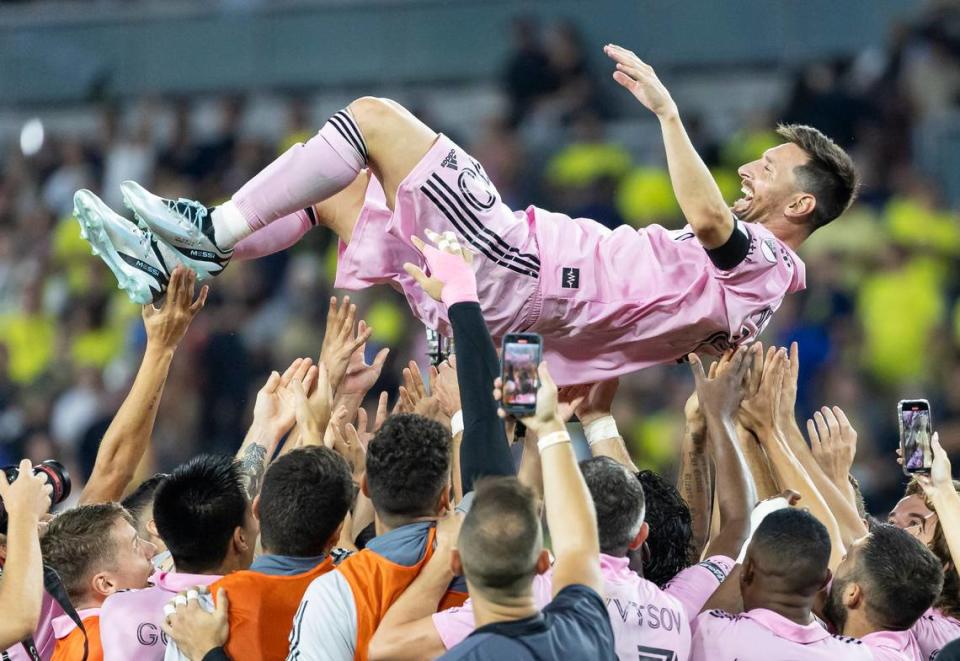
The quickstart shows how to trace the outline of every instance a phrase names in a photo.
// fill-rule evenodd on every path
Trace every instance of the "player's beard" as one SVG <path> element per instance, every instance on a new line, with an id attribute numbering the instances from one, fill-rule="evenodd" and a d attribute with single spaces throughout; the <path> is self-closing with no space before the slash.
<path id="1" fill-rule="evenodd" d="M 847 610 L 842 601 L 842 595 L 847 585 L 851 581 L 834 578 L 830 588 L 824 608 L 824 615 L 828 621 L 833 625 L 837 634 L 842 634 L 847 620 Z"/>

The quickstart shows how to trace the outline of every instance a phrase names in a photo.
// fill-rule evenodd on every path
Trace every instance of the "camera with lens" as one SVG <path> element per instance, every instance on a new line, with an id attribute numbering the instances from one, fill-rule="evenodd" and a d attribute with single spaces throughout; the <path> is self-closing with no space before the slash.
<path id="1" fill-rule="evenodd" d="M 33 466 L 33 475 L 42 475 L 52 487 L 51 498 L 51 505 L 56 505 L 68 498 L 71 492 L 71 481 L 68 471 L 60 462 L 50 459 Z M 19 475 L 19 466 L 14 465 L 0 467 L 1 479 L 6 479 L 8 483 L 13 483 Z M 7 534 L 8 515 L 1 498 L 0 500 L 0 533 Z"/>

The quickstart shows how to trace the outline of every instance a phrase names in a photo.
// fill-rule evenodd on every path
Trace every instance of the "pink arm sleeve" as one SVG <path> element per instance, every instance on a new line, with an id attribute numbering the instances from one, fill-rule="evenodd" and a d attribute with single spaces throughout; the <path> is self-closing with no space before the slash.
<path id="1" fill-rule="evenodd" d="M 471 266 L 461 256 L 443 252 L 429 245 L 424 247 L 423 253 L 431 275 L 435 277 L 444 283 L 441 295 L 442 301 L 448 308 L 458 302 L 479 302 L 475 275 Z"/>
<path id="2" fill-rule="evenodd" d="M 295 213 L 281 218 L 256 231 L 236 244 L 234 251 L 233 259 L 241 261 L 259 258 L 287 249 L 299 241 L 313 225 L 306 211 L 302 210 Z"/>

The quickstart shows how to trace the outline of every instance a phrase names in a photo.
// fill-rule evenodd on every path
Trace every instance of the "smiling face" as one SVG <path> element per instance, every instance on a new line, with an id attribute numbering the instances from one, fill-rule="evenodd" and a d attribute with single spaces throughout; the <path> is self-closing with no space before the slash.
<path id="1" fill-rule="evenodd" d="M 732 210 L 741 220 L 762 223 L 770 219 L 788 214 L 791 207 L 805 194 L 800 190 L 794 171 L 796 167 L 806 164 L 810 157 L 798 146 L 792 143 L 785 143 L 765 151 L 761 158 L 741 166 L 738 170 L 742 183 L 743 196 L 734 202 Z"/>
<path id="2" fill-rule="evenodd" d="M 932 543 L 938 522 L 937 514 L 928 508 L 923 497 L 918 494 L 914 494 L 901 499 L 890 513 L 888 517 L 887 522 L 906 531 L 928 546 Z"/>

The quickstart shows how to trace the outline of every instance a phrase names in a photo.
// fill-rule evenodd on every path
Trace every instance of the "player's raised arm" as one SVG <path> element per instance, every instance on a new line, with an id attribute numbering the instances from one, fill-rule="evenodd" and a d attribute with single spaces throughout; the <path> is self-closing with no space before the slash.
<path id="1" fill-rule="evenodd" d="M 733 215 L 711 173 L 697 153 L 682 124 L 677 107 L 669 92 L 658 78 L 652 67 L 644 62 L 634 52 L 611 44 L 604 47 L 605 53 L 616 62 L 616 70 L 613 74 L 614 80 L 633 94 L 637 100 L 656 115 L 660 122 L 672 185 L 681 210 L 705 249 L 716 249 L 727 243 L 734 229 Z"/>

